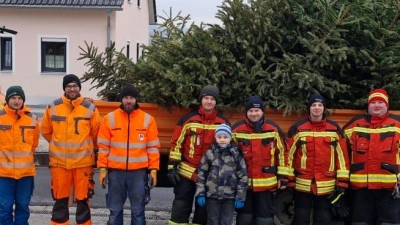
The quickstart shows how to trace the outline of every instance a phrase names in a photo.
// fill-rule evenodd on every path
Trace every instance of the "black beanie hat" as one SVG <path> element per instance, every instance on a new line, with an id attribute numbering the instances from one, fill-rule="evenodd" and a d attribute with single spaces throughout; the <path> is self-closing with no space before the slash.
<path id="1" fill-rule="evenodd" d="M 138 101 L 139 95 L 139 94 L 136 88 L 132 85 L 129 84 L 125 86 L 121 89 L 120 98 L 121 101 L 123 97 L 130 96 L 135 97 Z"/>
<path id="2" fill-rule="evenodd" d="M 200 102 L 201 100 L 204 96 L 213 96 L 218 103 L 219 95 L 219 90 L 217 86 L 209 85 L 208 85 L 204 87 L 203 88 L 200 93 L 199 98 Z"/>
<path id="3" fill-rule="evenodd" d="M 308 98 L 307 103 L 307 110 L 309 111 L 312 104 L 316 102 L 322 103 L 325 109 L 325 100 L 322 96 L 318 94 L 313 94 L 315 95 L 312 95 Z"/>
<path id="4" fill-rule="evenodd" d="M 264 110 L 264 107 L 263 102 L 260 96 L 254 95 L 256 96 L 251 96 L 246 100 L 245 109 L 246 113 L 249 109 L 254 108 L 258 108 L 262 110 Z"/>
<path id="5" fill-rule="evenodd" d="M 70 83 L 76 83 L 79 87 L 80 91 L 81 89 L 81 82 L 80 80 L 76 75 L 72 74 L 68 74 L 63 77 L 63 90 L 65 90 L 66 86 Z"/>
<path id="6" fill-rule="evenodd" d="M 12 86 L 8 88 L 6 92 L 6 96 L 5 99 L 7 104 L 9 100 L 9 99 L 14 96 L 20 96 L 23 100 L 24 103 L 25 101 L 25 95 L 23 90 L 21 86 Z"/>

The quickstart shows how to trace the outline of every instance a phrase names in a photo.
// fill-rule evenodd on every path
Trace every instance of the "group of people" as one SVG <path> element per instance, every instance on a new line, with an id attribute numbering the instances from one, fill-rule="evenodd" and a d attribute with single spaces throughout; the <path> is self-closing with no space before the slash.
<path id="1" fill-rule="evenodd" d="M 199 97 L 200 106 L 180 119 L 172 133 L 172 146 L 169 157 L 168 178 L 174 186 L 175 197 L 172 204 L 171 217 L 168 224 L 188 224 L 194 202 L 192 225 L 230 225 L 236 210 L 236 225 L 274 225 L 273 217 L 277 213 L 276 192 L 288 188 L 293 189 L 294 209 L 293 225 L 330 225 L 333 216 L 351 216 L 352 225 L 400 225 L 400 117 L 389 113 L 389 96 L 383 89 L 375 89 L 369 94 L 367 114 L 354 117 L 342 128 L 335 122 L 327 118 L 326 101 L 321 95 L 311 95 L 307 101 L 308 117 L 293 124 L 286 135 L 279 125 L 265 117 L 263 99 L 259 96 L 251 96 L 246 100 L 244 118 L 232 125 L 216 108 L 219 98 L 219 88 L 209 84 L 201 90 Z M 99 184 L 108 189 L 106 204 L 110 212 L 107 225 L 123 225 L 123 206 L 128 197 L 130 204 L 132 225 L 145 225 L 145 206 L 150 200 L 149 189 L 157 184 L 157 174 L 160 164 L 158 131 L 155 118 L 140 109 L 138 90 L 131 85 L 123 87 L 120 94 L 121 107 L 109 113 L 101 120 L 95 105 L 80 95 L 81 83 L 76 75 L 70 74 L 63 77 L 63 95 L 49 104 L 44 113 L 40 126 L 38 119 L 25 104 L 25 95 L 21 86 L 8 87 L 5 97 L 6 103 L 0 114 L 0 224 L 28 225 L 29 203 L 33 194 L 35 170 L 33 154 L 38 144 L 40 132 L 49 143 L 49 151 L 51 179 L 51 193 L 55 201 L 50 224 L 69 225 L 69 199 L 72 187 L 76 204 L 76 225 L 92 225 L 89 200 L 94 194 L 94 169 L 96 152 L 99 175 Z M 347 188 L 352 190 L 352 204 L 343 203 Z M 351 206 L 350 213 L 346 206 Z"/>
<path id="2" fill-rule="evenodd" d="M 25 94 L 21 86 L 12 86 L 7 89 L 5 96 L 6 103 L 0 113 L 0 225 L 27 225 L 30 216 L 29 205 L 33 193 L 34 185 L 35 167 L 33 154 L 38 145 L 40 132 L 49 144 L 49 164 L 51 176 L 51 193 L 55 202 L 52 210 L 51 225 L 69 225 L 69 199 L 72 194 L 76 205 L 76 225 L 92 225 L 89 201 L 94 195 L 94 175 L 95 155 L 98 154 L 97 163 L 99 170 L 99 181 L 103 186 L 108 185 L 108 193 L 106 197 L 106 204 L 110 211 L 107 225 L 123 225 L 123 206 L 128 197 L 130 201 L 132 224 L 145 224 L 145 205 L 150 200 L 149 189 L 157 183 L 157 172 L 159 168 L 159 151 L 160 145 L 156 123 L 154 118 L 141 110 L 138 103 L 139 93 L 132 85 L 126 85 L 120 92 L 121 107 L 106 115 L 101 122 L 99 113 L 94 104 L 80 95 L 81 85 L 80 79 L 75 75 L 69 74 L 64 76 L 62 85 L 64 93 L 60 98 L 53 101 L 46 108 L 40 126 L 38 119 L 25 104 Z"/>
<path id="3" fill-rule="evenodd" d="M 325 99 L 319 94 L 312 95 L 307 100 L 308 117 L 297 122 L 290 127 L 287 136 L 276 123 L 265 118 L 263 101 L 260 96 L 250 96 L 246 102 L 244 119 L 231 126 L 228 120 L 215 109 L 219 99 L 218 87 L 209 85 L 202 89 L 199 97 L 200 107 L 181 118 L 172 134 L 172 148 L 170 152 L 168 178 L 174 186 L 174 197 L 169 225 L 189 224 L 193 201 L 195 205 L 191 224 L 202 225 L 226 225 L 232 222 L 234 210 L 237 214 L 236 225 L 275 225 L 273 217 L 277 213 L 276 196 L 277 191 L 289 188 L 293 190 L 294 212 L 293 225 L 330 225 L 334 217 L 350 217 L 352 225 L 400 225 L 400 117 L 389 113 L 389 98 L 387 92 L 381 89 L 372 90 L 369 95 L 367 113 L 353 118 L 342 128 L 334 121 L 328 119 Z M 347 189 L 351 190 L 351 200 L 346 202 L 344 195 Z"/>

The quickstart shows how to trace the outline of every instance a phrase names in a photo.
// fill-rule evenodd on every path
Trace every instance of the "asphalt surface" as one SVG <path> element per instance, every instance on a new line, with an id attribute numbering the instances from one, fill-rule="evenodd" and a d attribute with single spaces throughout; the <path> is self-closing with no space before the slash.
<path id="1" fill-rule="evenodd" d="M 31 214 L 29 221 L 31 225 L 50 224 L 51 213 L 54 202 L 51 196 L 50 189 L 50 172 L 48 168 L 44 167 L 36 167 L 37 173 L 35 180 L 35 187 L 30 206 Z M 151 190 L 151 196 L 152 198 L 150 202 L 146 207 L 146 220 L 148 225 L 152 225 L 167 224 L 168 219 L 170 218 L 170 214 L 173 197 L 173 188 L 160 188 L 156 187 Z M 106 224 L 109 212 L 105 204 L 105 199 L 106 189 L 103 189 L 98 185 L 95 185 L 95 196 L 90 200 L 92 220 L 93 224 Z M 124 208 L 124 224 L 130 224 L 130 220 L 129 201 L 127 201 Z M 75 204 L 71 202 L 70 209 L 70 224 L 75 224 Z M 94 177 L 96 184 L 98 184 L 98 174 L 97 170 Z"/>

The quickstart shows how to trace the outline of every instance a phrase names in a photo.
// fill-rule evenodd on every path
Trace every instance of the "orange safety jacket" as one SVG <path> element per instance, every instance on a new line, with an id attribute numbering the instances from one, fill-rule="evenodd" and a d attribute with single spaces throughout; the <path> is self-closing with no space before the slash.
<path id="1" fill-rule="evenodd" d="M 158 130 L 156 122 L 154 118 L 140 109 L 136 109 L 128 115 L 126 112 L 119 108 L 108 114 L 104 117 L 100 127 L 98 138 L 99 149 L 97 166 L 100 168 L 109 168 L 123 170 L 136 170 L 145 168 L 150 170 L 153 169 L 159 170 L 160 158 L 159 151 L 160 147 L 160 143 L 158 135 Z"/>
<path id="2" fill-rule="evenodd" d="M 36 116 L 30 112 L 29 108 L 25 106 L 20 110 L 12 110 L 6 105 L 0 112 L 0 177 L 7 177 L 15 179 L 19 179 L 23 177 L 35 175 L 35 168 L 33 155 L 38 144 L 39 140 L 39 123 Z"/>
<path id="3" fill-rule="evenodd" d="M 392 189 L 400 176 L 399 172 L 400 170 L 400 116 L 387 113 L 385 116 L 381 117 L 366 115 L 357 116 L 352 119 L 345 125 L 343 129 L 351 147 L 350 185 L 354 189 L 364 188 L 373 189 Z"/>
<path id="4" fill-rule="evenodd" d="M 61 167 L 67 169 L 80 168 L 94 165 L 94 149 L 97 144 L 97 135 L 100 124 L 100 117 L 97 109 L 94 104 L 82 97 L 73 100 L 67 99 L 64 95 L 63 97 L 54 101 L 47 107 L 43 116 L 41 130 L 43 136 L 49 143 L 49 152 L 50 160 L 49 165 L 52 167 Z"/>
<path id="5" fill-rule="evenodd" d="M 214 140 L 215 130 L 220 124 L 229 124 L 229 121 L 215 110 L 211 114 L 206 114 L 200 106 L 197 111 L 193 111 L 183 116 L 178 122 L 172 134 L 172 146 L 169 157 L 170 163 L 177 162 L 179 163 L 178 173 L 188 179 L 196 180 L 197 178 L 196 170 L 204 154 L 211 146 Z M 168 166 L 171 168 L 172 164 Z"/>
<path id="6" fill-rule="evenodd" d="M 342 130 L 336 122 L 326 119 L 319 121 L 312 121 L 308 119 L 304 119 L 291 126 L 288 133 L 289 141 L 289 161 L 288 165 L 289 179 L 295 181 L 295 190 L 303 192 L 312 193 L 316 195 L 324 195 L 332 193 L 337 185 L 347 189 L 349 174 L 349 160 L 345 136 Z"/>
<path id="7" fill-rule="evenodd" d="M 232 131 L 233 139 L 237 142 L 239 147 L 242 149 L 248 170 L 248 188 L 249 188 L 256 192 L 266 191 L 267 190 L 272 191 L 276 190 L 278 184 L 277 182 L 278 176 L 287 179 L 288 174 L 287 167 L 287 147 L 286 136 L 278 125 L 273 121 L 264 119 L 261 132 L 255 132 L 252 124 L 247 119 L 236 122 L 233 126 Z"/>

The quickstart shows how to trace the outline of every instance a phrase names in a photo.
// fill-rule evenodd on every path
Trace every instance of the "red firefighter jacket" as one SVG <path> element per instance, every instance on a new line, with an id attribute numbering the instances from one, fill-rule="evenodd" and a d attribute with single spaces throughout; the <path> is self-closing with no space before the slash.
<path id="1" fill-rule="evenodd" d="M 337 186 L 348 188 L 349 166 L 348 154 L 345 136 L 342 130 L 336 122 L 326 119 L 317 122 L 305 119 L 294 124 L 289 130 L 289 161 L 288 166 L 289 180 L 295 181 L 295 189 L 302 192 L 312 193 L 316 195 L 324 195 L 332 193 L 336 185 Z"/>
<path id="2" fill-rule="evenodd" d="M 39 129 L 39 123 L 36 116 L 30 112 L 29 108 L 25 106 L 20 110 L 16 111 L 11 109 L 6 105 L 3 110 L 0 110 L 0 177 L 6 177 L 15 179 L 19 179 L 23 177 L 35 175 L 35 169 L 33 153 L 38 145 L 40 132 Z"/>
<path id="3" fill-rule="evenodd" d="M 158 130 L 156 122 L 154 118 L 140 109 L 136 109 L 128 115 L 126 112 L 119 108 L 108 114 L 103 118 L 98 135 L 98 142 L 99 150 L 97 167 L 102 168 L 109 168 L 123 170 L 136 170 L 145 168 L 150 170 L 153 169 L 159 170 L 160 157 L 159 155 L 160 143 L 158 135 Z"/>
<path id="4" fill-rule="evenodd" d="M 221 123 L 229 124 L 229 122 L 223 115 L 219 114 L 215 110 L 210 114 L 206 114 L 201 107 L 197 111 L 193 111 L 187 114 L 180 119 L 177 124 L 172 135 L 172 146 L 169 157 L 170 163 L 179 162 L 178 172 L 184 177 L 188 179 L 196 180 L 196 170 L 204 154 L 211 146 L 214 140 L 215 130 Z"/>
<path id="5" fill-rule="evenodd" d="M 400 117 L 389 113 L 382 117 L 367 115 L 356 116 L 345 125 L 343 129 L 351 147 L 350 185 L 354 189 L 364 188 L 373 189 L 393 189 L 394 186 L 399 176 L 400 162 L 400 145 L 399 141 L 400 131 Z"/>
<path id="6" fill-rule="evenodd" d="M 270 120 L 264 120 L 261 132 L 255 132 L 251 123 L 247 119 L 239 121 L 233 125 L 232 129 L 234 139 L 242 149 L 248 170 L 248 187 L 257 192 L 269 190 L 272 191 L 276 190 L 277 186 L 277 175 L 286 178 L 288 174 L 287 167 L 287 146 L 286 137 L 281 129 L 277 124 Z"/>

